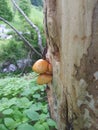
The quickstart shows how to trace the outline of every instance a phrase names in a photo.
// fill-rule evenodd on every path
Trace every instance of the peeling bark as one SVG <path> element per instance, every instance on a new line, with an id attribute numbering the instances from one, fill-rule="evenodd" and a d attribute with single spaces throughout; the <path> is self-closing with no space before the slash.
<path id="1" fill-rule="evenodd" d="M 94 130 L 98 129 L 97 122 L 98 124 L 98 72 L 97 74 L 98 70 L 98 27 L 97 29 L 98 25 L 98 3 L 97 1 L 95 8 L 93 12 L 92 31 L 92 37 L 90 47 L 89 45 L 87 54 L 83 55 L 82 60 L 81 58 L 81 63 L 77 70 L 77 77 L 79 80 L 83 79 L 85 80 L 87 84 L 87 87 L 86 92 L 87 90 L 85 97 L 86 101 L 80 105 L 81 112 L 82 111 L 84 110 L 88 112 L 89 120 L 90 130 L 94 129 Z M 81 73 L 84 73 L 85 71 L 85 75 L 81 75 Z"/>
<path id="2" fill-rule="evenodd" d="M 97 130 L 98 128 L 98 91 L 98 35 L 98 0 L 85 0 L 81 1 L 77 0 L 45 0 L 45 26 L 47 41 L 48 50 L 47 54 L 47 58 L 53 66 L 53 80 L 51 84 L 49 84 L 52 101 L 53 102 L 49 101 L 50 110 L 52 118 L 56 121 L 58 126 L 58 130 Z"/>

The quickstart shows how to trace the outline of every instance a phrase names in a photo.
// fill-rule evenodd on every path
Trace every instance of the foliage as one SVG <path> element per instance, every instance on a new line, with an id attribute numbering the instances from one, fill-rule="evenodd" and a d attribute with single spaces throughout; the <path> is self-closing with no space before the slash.
<path id="1" fill-rule="evenodd" d="M 30 50 L 28 48 L 16 34 L 12 31 L 11 33 L 10 31 L 8 35 L 12 35 L 12 39 L 14 40 L 0 40 L 0 61 L 1 63 L 6 60 L 9 60 L 10 59 L 15 61 L 22 58 L 27 58 L 27 55 Z M 11 20 L 11 24 L 18 29 L 20 33 L 37 49 L 37 51 L 40 51 L 38 44 L 38 39 L 36 31 L 30 27 L 30 25 L 24 20 L 20 19 L 18 12 L 14 14 L 16 15 L 15 16 L 13 20 L 12 22 Z M 31 7 L 31 13 L 29 14 L 30 16 L 31 21 L 33 21 L 35 25 L 37 25 L 40 31 L 41 31 L 42 41 L 43 45 L 45 45 L 45 38 L 43 26 L 43 13 L 33 6 L 29 6 Z M 30 59 L 31 57 L 34 61 L 38 59 L 40 58 L 34 53 L 34 54 L 32 52 Z M 20 1 L 21 3 L 24 1 Z M 12 6 L 11 4 L 8 5 Z M 9 28 L 8 25 L 7 28 Z M 26 22 L 23 22 L 24 21 Z"/>
<path id="2" fill-rule="evenodd" d="M 39 52 L 38 40 L 38 36 L 35 30 L 33 29 L 32 29 L 28 24 L 27 29 L 30 33 L 31 34 L 25 33 L 24 34 L 24 35 L 29 42 L 37 49 L 38 49 Z M 43 46 L 45 46 L 45 42 L 46 40 L 45 39 L 44 30 L 42 26 L 39 25 L 41 24 L 35 23 L 39 29 L 41 33 Z"/>
<path id="3" fill-rule="evenodd" d="M 36 6 L 43 6 L 43 0 L 31 0 L 31 3 Z"/>
<path id="4" fill-rule="evenodd" d="M 29 51 L 28 47 L 23 43 L 19 37 L 20 36 L 18 36 L 14 33 L 12 32 L 8 32 L 10 33 L 8 34 L 13 36 L 13 39 L 9 40 L 0 40 L 0 61 L 2 62 L 10 59 L 15 61 L 19 59 L 26 58 Z M 40 51 L 38 44 L 38 39 L 36 31 L 34 30 L 28 25 L 26 29 L 25 27 L 22 31 L 23 36 L 36 48 L 36 50 Z M 40 25 L 38 25 L 40 29 L 41 30 L 42 42 L 45 47 L 45 40 L 44 31 L 42 25 L 39 26 Z M 31 56 L 30 59 L 31 57 L 34 61 L 40 58 L 35 54 L 29 56 Z"/>
<path id="5" fill-rule="evenodd" d="M 19 0 L 19 6 L 28 17 L 30 14 L 30 2 L 27 0 Z M 20 14 L 20 13 L 19 11 L 19 15 L 21 20 L 25 18 Z"/>
<path id="6" fill-rule="evenodd" d="M 43 27 L 43 18 L 44 18 L 43 14 L 43 10 L 39 10 L 39 8 L 34 7 L 36 6 L 31 6 L 32 8 L 31 9 L 31 13 L 30 18 L 35 24 L 38 23 L 36 24 Z"/>
<path id="7" fill-rule="evenodd" d="M 26 53 L 26 48 L 25 50 L 23 42 L 19 41 L 12 40 L 8 40 L 10 41 L 6 43 L 3 41 L 3 42 L 0 46 L 0 61 L 4 61 L 5 59 L 5 61 L 9 59 L 13 60 L 17 60 L 22 58 L 25 57 Z"/>
<path id="8" fill-rule="evenodd" d="M 7 20 L 10 21 L 12 21 L 13 17 L 12 13 L 10 9 L 6 0 L 0 0 L 0 17 L 2 17 Z"/>
<path id="9" fill-rule="evenodd" d="M 36 74 L 32 73 L 28 75 L 23 77 L 7 77 L 4 79 L 0 79 L 0 130 L 40 130 L 52 130 L 50 129 L 56 127 L 56 123 L 51 119 L 50 119 L 47 107 L 47 104 L 45 90 L 45 86 L 39 86 L 35 81 L 35 75 Z"/>

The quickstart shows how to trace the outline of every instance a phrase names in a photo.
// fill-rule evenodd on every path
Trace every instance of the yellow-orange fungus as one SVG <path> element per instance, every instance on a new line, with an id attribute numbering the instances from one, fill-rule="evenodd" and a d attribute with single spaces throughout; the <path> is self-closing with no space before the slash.
<path id="1" fill-rule="evenodd" d="M 34 72 L 35 71 L 37 73 L 43 73 L 47 72 L 48 68 L 48 64 L 49 64 L 46 60 L 40 59 L 38 60 L 34 63 L 34 64 L 32 68 Z"/>
<path id="2" fill-rule="evenodd" d="M 48 74 L 40 74 L 37 79 L 37 83 L 40 85 L 50 83 L 52 79 L 52 75 Z"/>

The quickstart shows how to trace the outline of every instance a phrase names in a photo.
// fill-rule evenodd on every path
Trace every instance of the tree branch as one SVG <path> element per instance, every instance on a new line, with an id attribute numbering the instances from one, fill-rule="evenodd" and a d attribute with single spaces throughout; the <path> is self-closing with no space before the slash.
<path id="1" fill-rule="evenodd" d="M 14 5 L 17 9 L 24 17 L 29 24 L 30 24 L 32 28 L 34 28 L 37 33 L 38 37 L 38 44 L 40 48 L 41 52 L 43 52 L 42 40 L 40 31 L 38 27 L 31 21 L 23 11 L 17 4 L 15 1 L 16 0 L 11 0 Z"/>
<path id="2" fill-rule="evenodd" d="M 1 16 L 0 19 L 2 21 L 11 27 L 17 34 L 25 43 L 28 47 L 34 51 L 35 53 L 41 57 L 42 55 L 31 45 L 29 41 L 27 41 L 23 35 L 19 33 L 20 32 L 7 21 L 3 18 Z"/>

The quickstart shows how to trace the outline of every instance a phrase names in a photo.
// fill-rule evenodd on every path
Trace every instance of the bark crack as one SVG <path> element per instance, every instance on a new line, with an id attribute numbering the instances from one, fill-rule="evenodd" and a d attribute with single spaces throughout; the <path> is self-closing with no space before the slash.
<path id="1" fill-rule="evenodd" d="M 68 93 L 66 89 L 66 94 L 64 91 L 63 94 L 64 99 L 63 99 L 65 102 L 65 106 L 64 103 L 62 103 L 64 108 L 65 109 L 61 112 L 65 113 L 66 126 L 65 130 L 73 130 L 73 116 L 72 114 L 72 119 L 69 120 L 69 110 L 70 112 L 69 108 L 67 94 L 68 96 L 67 92 Z"/>

